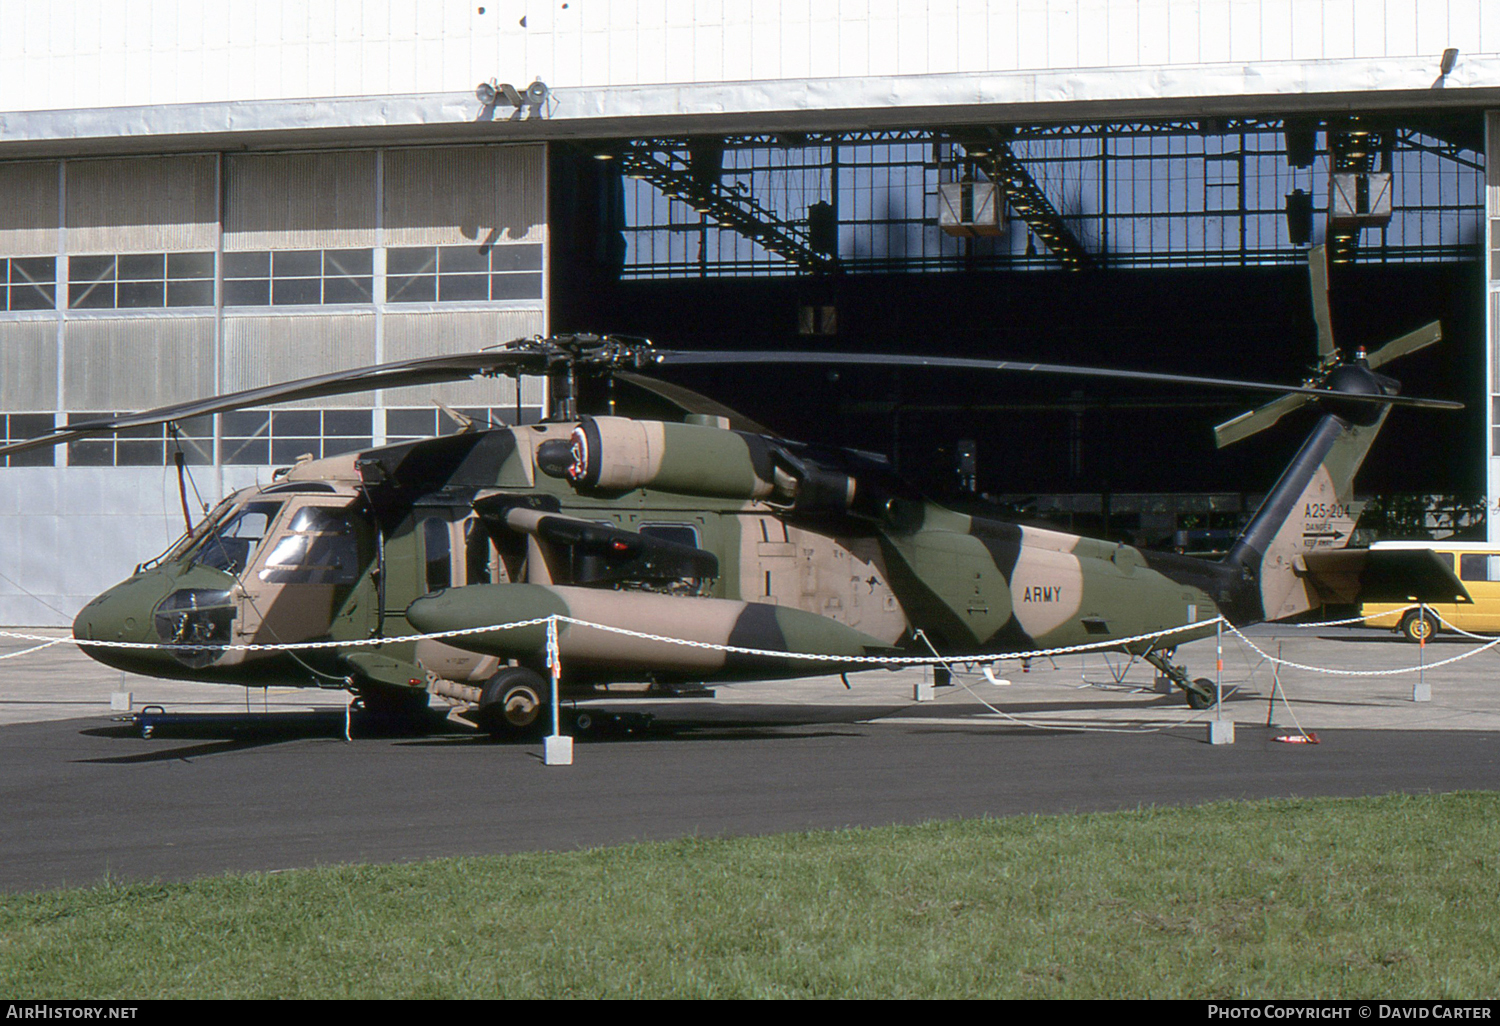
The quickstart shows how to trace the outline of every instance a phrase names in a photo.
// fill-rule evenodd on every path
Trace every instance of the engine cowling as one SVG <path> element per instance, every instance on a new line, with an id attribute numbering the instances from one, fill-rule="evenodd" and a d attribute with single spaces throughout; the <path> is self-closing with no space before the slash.
<path id="1" fill-rule="evenodd" d="M 614 417 L 584 418 L 571 437 L 574 461 L 568 475 L 582 488 L 623 491 L 641 487 L 726 498 L 769 499 L 776 495 L 776 474 L 768 445 L 759 437 L 709 426 L 637 420 Z"/>

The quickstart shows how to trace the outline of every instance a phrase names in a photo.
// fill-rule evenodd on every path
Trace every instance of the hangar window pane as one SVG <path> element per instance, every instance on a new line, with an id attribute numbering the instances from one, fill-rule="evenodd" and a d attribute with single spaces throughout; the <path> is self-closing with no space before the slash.
<path id="1" fill-rule="evenodd" d="M 172 464 L 176 451 L 182 451 L 185 463 L 196 466 L 213 463 L 213 420 L 212 416 L 194 418 L 169 425 L 152 425 L 121 430 L 115 433 L 68 442 L 68 463 L 75 466 L 160 466 Z M 111 412 L 68 413 L 67 424 L 71 425 L 108 419 L 119 415 Z"/>
<path id="2" fill-rule="evenodd" d="M 56 304 L 55 257 L 40 258 L 0 258 L 0 310 L 15 311 L 54 309 Z"/>
<path id="3" fill-rule="evenodd" d="M 166 305 L 170 307 L 193 306 L 213 306 L 213 282 L 211 278 L 206 280 L 190 280 L 180 281 L 169 279 L 166 284 Z"/>
<path id="4" fill-rule="evenodd" d="M 214 271 L 212 253 L 204 252 L 202 253 L 172 253 L 166 255 L 167 265 L 167 276 L 171 280 L 199 279 L 203 278 L 212 279 Z"/>
<path id="5" fill-rule="evenodd" d="M 510 244 L 485 247 L 461 246 L 392 248 L 387 254 L 387 299 L 392 302 L 474 302 L 508 300 L 541 300 L 543 292 L 541 269 L 543 257 L 541 244 Z"/>
<path id="6" fill-rule="evenodd" d="M 542 294 L 542 275 L 538 273 L 531 274 L 521 273 L 510 273 L 491 276 L 491 298 L 496 300 L 505 299 L 517 299 L 540 298 Z"/>
<path id="7" fill-rule="evenodd" d="M 233 280 L 226 278 L 224 285 L 224 302 L 226 306 L 261 306 L 270 304 L 270 283 L 268 279 L 249 279 Z"/>
<path id="8" fill-rule="evenodd" d="M 223 463 L 239 465 L 289 465 L 306 455 L 318 458 L 369 448 L 372 440 L 372 410 L 312 410 L 236 411 L 221 415 Z"/>
<path id="9" fill-rule="evenodd" d="M 608 146 L 619 159 L 604 163 L 624 201 L 599 203 L 596 259 L 628 279 L 793 274 L 825 269 L 833 256 L 843 272 L 946 271 L 997 268 L 1046 269 L 1078 262 L 1110 267 L 1246 266 L 1305 263 L 1307 243 L 1325 241 L 1331 169 L 1391 172 L 1393 216 L 1387 224 L 1364 226 L 1330 254 L 1334 262 L 1392 263 L 1472 260 L 1485 222 L 1483 154 L 1475 150 L 1476 131 L 1440 138 L 1425 135 L 1421 118 L 1357 132 L 1338 117 L 1315 119 L 1303 152 L 1294 118 L 1205 118 L 1181 121 L 1013 125 L 1001 135 L 954 142 L 950 134 L 918 129 L 728 136 L 711 148 L 682 139 L 640 139 Z M 939 185 L 967 180 L 1004 184 L 1008 217 L 999 222 L 975 222 L 972 231 L 945 231 L 939 213 Z M 833 209 L 831 226 L 813 215 L 821 203 Z"/>
<path id="10" fill-rule="evenodd" d="M 436 411 L 432 409 L 387 409 L 386 414 L 386 428 L 388 441 L 393 444 L 399 442 L 410 441 L 433 436 L 436 432 Z"/>
<path id="11" fill-rule="evenodd" d="M 54 425 L 54 414 L 20 414 L 0 415 L 0 444 L 21 441 L 51 432 Z M 0 458 L 0 466 L 53 466 L 55 457 L 53 447 L 43 447 L 36 449 Z"/>
<path id="12" fill-rule="evenodd" d="M 76 256 L 69 258 L 68 306 L 74 309 L 131 309 L 213 305 L 213 252 L 172 254 L 165 253 Z"/>
<path id="13" fill-rule="evenodd" d="M 373 301 L 373 249 L 342 249 L 332 250 L 265 251 L 225 254 L 225 304 L 231 306 L 367 304 Z"/>
<path id="14" fill-rule="evenodd" d="M 321 284 L 318 278 L 274 278 L 272 282 L 272 305 L 315 305 L 321 302 Z"/>

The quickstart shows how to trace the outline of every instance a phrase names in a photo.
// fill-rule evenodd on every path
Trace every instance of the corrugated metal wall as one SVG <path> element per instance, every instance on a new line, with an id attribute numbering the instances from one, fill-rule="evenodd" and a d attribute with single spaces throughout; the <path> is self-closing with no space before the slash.
<path id="1" fill-rule="evenodd" d="M 294 316 L 227 316 L 224 320 L 223 390 L 233 391 L 375 363 L 375 314 L 324 314 L 308 312 Z M 318 406 L 373 406 L 372 393 L 357 393 L 332 399 L 287 405 Z"/>
<path id="2" fill-rule="evenodd" d="M 555 88 L 703 82 L 1148 66 L 1180 68 L 1213 63 L 1436 56 L 1451 45 L 1471 54 L 1500 52 L 1500 5 L 1489 0 L 736 0 L 508 0 L 480 5 L 471 0 L 371 0 L 309 3 L 305 0 L 164 0 L 127 4 L 79 0 L 0 0 L 0 95 L 13 110 L 466 91 L 494 76 L 523 85 L 537 75 Z"/>
<path id="3" fill-rule="evenodd" d="M 216 157 L 210 155 L 67 161 L 66 175 L 66 219 L 68 252 L 76 254 L 213 250 L 218 231 Z"/>
<path id="4" fill-rule="evenodd" d="M 0 412 L 30 412 L 54 410 L 58 406 L 57 385 L 57 329 L 55 320 L 17 320 L 0 326 Z"/>
<path id="5" fill-rule="evenodd" d="M 415 314 L 387 314 L 384 325 L 384 351 L 387 360 L 403 360 L 423 355 L 472 351 L 476 345 L 488 345 L 536 335 L 544 331 L 542 311 L 504 310 L 500 311 L 467 311 Z M 428 388 L 389 389 L 384 396 L 385 404 L 392 407 L 429 405 L 436 394 L 449 405 L 480 406 L 509 406 L 515 403 L 515 389 L 511 379 L 489 379 L 445 385 L 437 392 Z M 541 379 L 527 379 L 522 395 L 523 405 L 537 406 L 544 402 Z"/>
<path id="6" fill-rule="evenodd" d="M 215 322 L 213 316 L 173 317 L 93 318 L 67 321 L 65 333 L 63 400 L 60 406 L 68 412 L 137 410 L 214 395 L 214 352 Z"/>
<path id="7" fill-rule="evenodd" d="M 224 244 L 225 250 L 309 249 L 371 247 L 377 243 L 376 153 L 372 150 L 337 152 L 228 156 Z"/>
<path id="8" fill-rule="evenodd" d="M 493 243 L 542 241 L 545 222 L 545 149 L 533 147 L 449 147 L 387 151 L 384 168 L 384 239 L 389 246 L 445 245 L 488 241 Z"/>
<path id="9" fill-rule="evenodd" d="M 54 161 L 0 163 L 0 253 L 9 256 L 53 255 L 58 251 L 59 162 Z"/>

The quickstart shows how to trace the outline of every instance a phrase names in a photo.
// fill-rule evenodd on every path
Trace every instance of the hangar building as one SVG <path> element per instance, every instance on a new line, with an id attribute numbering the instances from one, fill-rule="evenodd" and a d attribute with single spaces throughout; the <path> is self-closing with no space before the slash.
<path id="1" fill-rule="evenodd" d="M 1490 167 L 1500 107 L 1500 6 L 1473 0 L 190 0 L 0 0 L 0 439 L 24 439 L 79 420 L 375 362 L 459 351 L 556 330 L 646 334 L 665 345 L 930 351 L 1297 381 L 1314 355 L 1305 266 L 1309 243 L 1327 245 L 1340 343 L 1371 346 L 1439 317 L 1446 343 L 1395 369 L 1411 392 L 1465 400 L 1466 415 L 1413 414 L 1383 438 L 1377 489 L 1500 495 L 1495 453 L 1500 286 L 1490 270 L 1500 199 Z M 874 372 L 769 378 L 725 372 L 707 383 L 784 431 L 884 451 L 923 483 L 1000 496 L 1051 493 L 1055 512 L 1117 531 L 1174 513 L 1163 493 L 1200 492 L 1200 514 L 1238 512 L 1288 451 L 1216 458 L 1204 427 L 1245 407 L 1233 397 L 1106 394 L 1055 383 L 1016 390 Z M 455 428 L 438 403 L 495 423 L 537 418 L 544 382 L 500 380 L 354 396 L 247 411 L 14 456 L 0 471 L 0 624 L 64 625 L 86 600 L 168 545 L 183 524 L 173 454 L 186 455 L 194 504 L 260 479 L 293 461 Z"/>

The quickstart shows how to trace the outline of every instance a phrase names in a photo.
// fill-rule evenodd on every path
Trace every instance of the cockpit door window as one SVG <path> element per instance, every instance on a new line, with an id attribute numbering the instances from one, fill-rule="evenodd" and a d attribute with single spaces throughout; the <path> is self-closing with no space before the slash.
<path id="1" fill-rule="evenodd" d="M 360 567 L 356 532 L 349 511 L 315 506 L 304 506 L 293 513 L 286 527 L 266 557 L 259 575 L 261 580 L 272 583 L 341 585 L 354 583 L 358 579 Z"/>
<path id="2" fill-rule="evenodd" d="M 372 525 L 363 518 L 352 499 L 318 495 L 288 498 L 250 564 L 250 570 L 242 579 L 240 625 L 255 643 L 292 643 L 328 636 L 331 630 L 342 636 L 359 636 L 377 621 L 378 609 L 375 585 L 368 571 L 376 553 Z"/>

